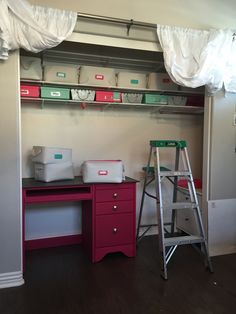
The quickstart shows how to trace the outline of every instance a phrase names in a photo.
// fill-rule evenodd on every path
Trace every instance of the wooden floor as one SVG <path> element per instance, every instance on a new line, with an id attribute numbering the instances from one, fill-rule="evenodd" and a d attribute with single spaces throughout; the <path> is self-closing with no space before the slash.
<path id="1" fill-rule="evenodd" d="M 143 238 L 138 248 L 136 258 L 128 258 L 120 254 L 108 255 L 102 262 L 91 265 L 80 246 L 72 246 L 32 251 L 27 254 L 27 269 L 25 275 L 25 286 L 0 290 L 0 314 L 85 314 L 128 314 L 132 313 L 137 314 L 165 313 L 172 314 L 236 314 L 236 254 L 217 257 L 212 259 L 214 270 L 214 275 L 204 269 L 203 261 L 196 251 L 190 246 L 179 247 L 172 258 L 168 266 L 169 279 L 165 281 L 160 277 L 156 235 Z"/>

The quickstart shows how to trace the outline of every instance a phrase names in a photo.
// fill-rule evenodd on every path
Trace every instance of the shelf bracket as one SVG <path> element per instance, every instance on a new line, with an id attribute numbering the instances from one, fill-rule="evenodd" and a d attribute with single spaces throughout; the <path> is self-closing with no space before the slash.
<path id="1" fill-rule="evenodd" d="M 130 23 L 127 24 L 127 36 L 129 36 L 130 30 L 134 23 L 133 18 L 132 20 L 131 18 Z"/>

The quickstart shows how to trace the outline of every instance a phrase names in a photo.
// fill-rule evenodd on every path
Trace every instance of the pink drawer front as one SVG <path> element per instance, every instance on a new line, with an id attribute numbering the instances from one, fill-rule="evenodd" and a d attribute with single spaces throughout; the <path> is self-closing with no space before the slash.
<path id="1" fill-rule="evenodd" d="M 134 210 L 134 208 L 133 201 L 115 201 L 115 200 L 111 202 L 101 202 L 96 204 L 96 215 L 107 214 L 119 213 L 128 212 L 133 212 Z"/>
<path id="2" fill-rule="evenodd" d="M 133 215 L 128 213 L 126 214 L 102 215 L 96 217 L 96 227 L 95 236 L 96 242 L 95 247 L 102 247 L 119 245 L 131 243 L 134 241 L 134 232 Z"/>
<path id="3" fill-rule="evenodd" d="M 125 189 L 121 189 L 117 187 L 118 188 L 100 190 L 96 190 L 96 202 L 100 202 L 113 201 L 128 200 L 132 200 L 133 198 L 133 190 L 129 188 Z"/>

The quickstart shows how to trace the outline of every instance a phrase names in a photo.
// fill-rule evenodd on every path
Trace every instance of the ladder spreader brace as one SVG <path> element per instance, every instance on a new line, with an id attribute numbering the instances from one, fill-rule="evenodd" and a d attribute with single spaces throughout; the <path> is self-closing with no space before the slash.
<path id="1" fill-rule="evenodd" d="M 136 239 L 138 243 L 153 225 L 158 227 L 159 249 L 161 265 L 161 274 L 164 279 L 167 279 L 167 265 L 176 249 L 179 245 L 192 244 L 193 246 L 200 245 L 201 249 L 197 250 L 204 256 L 206 265 L 211 272 L 213 272 L 211 261 L 209 255 L 207 241 L 205 233 L 195 187 L 191 170 L 187 149 L 187 145 L 186 141 L 166 140 L 152 140 L 150 143 L 150 149 L 147 166 L 143 168 L 145 172 L 143 191 L 142 195 L 138 222 Z M 198 234 L 188 234 L 181 232 L 176 232 L 176 216 L 179 210 L 185 209 L 195 211 L 196 224 L 199 230 Z M 155 199 L 157 211 L 157 224 L 141 224 L 144 202 L 146 195 Z M 175 160 L 174 171 L 160 166 L 160 157 L 159 150 L 162 148 L 173 148 L 176 150 L 175 155 Z M 179 177 L 183 178 L 187 180 L 188 190 L 190 202 L 177 202 L 178 184 Z M 163 201 L 162 189 L 162 185 L 166 178 L 168 180 L 173 184 L 173 196 L 171 201 L 167 203 Z M 171 211 L 171 222 L 164 223 L 163 213 L 169 210 Z M 153 182 L 155 180 L 155 195 L 150 194 L 147 190 L 148 185 Z M 145 230 L 140 236 L 140 228 L 145 228 Z M 180 158 L 182 161 L 182 170 L 180 167 Z M 168 226 L 170 226 L 170 231 L 167 230 Z M 154 166 L 150 166 L 153 161 Z"/>

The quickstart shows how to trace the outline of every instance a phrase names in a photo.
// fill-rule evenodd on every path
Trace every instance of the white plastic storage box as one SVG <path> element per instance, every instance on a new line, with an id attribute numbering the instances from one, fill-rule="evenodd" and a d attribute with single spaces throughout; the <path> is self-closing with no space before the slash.
<path id="1" fill-rule="evenodd" d="M 135 93 L 122 93 L 122 102 L 125 103 L 142 103 L 143 94 Z"/>
<path id="2" fill-rule="evenodd" d="M 85 101 L 83 102 L 94 101 L 95 97 L 95 90 L 75 89 L 71 89 L 71 94 L 72 100 Z"/>
<path id="3" fill-rule="evenodd" d="M 30 57 L 22 56 L 20 59 L 20 77 L 21 79 L 34 80 L 42 80 L 42 72 L 41 59 L 36 57 Z"/>
<path id="4" fill-rule="evenodd" d="M 148 77 L 148 83 L 147 85 L 148 89 L 157 90 L 170 90 L 174 91 L 178 90 L 179 86 L 173 82 L 167 73 L 150 73 Z"/>
<path id="5" fill-rule="evenodd" d="M 33 162 L 41 163 L 46 164 L 56 163 L 72 162 L 72 150 L 67 148 L 56 148 L 41 146 L 33 146 L 31 154 L 31 158 Z"/>
<path id="6" fill-rule="evenodd" d="M 40 163 L 35 163 L 34 166 L 34 176 L 35 180 L 37 180 L 47 182 L 55 181 L 60 180 L 65 180 L 74 179 L 73 166 L 71 162 L 65 162 L 61 163 L 50 163 L 46 164 Z"/>
<path id="7" fill-rule="evenodd" d="M 88 160 L 83 163 L 82 168 L 82 173 L 83 181 L 86 183 L 91 183 L 95 182 L 100 183 L 121 183 L 123 179 L 123 164 L 121 160 Z"/>
<path id="8" fill-rule="evenodd" d="M 133 88 L 142 89 L 146 89 L 147 85 L 147 75 L 143 73 L 129 72 L 119 72 L 117 76 L 117 85 L 118 87 Z"/>
<path id="9" fill-rule="evenodd" d="M 79 83 L 81 84 L 94 85 L 105 86 L 103 87 L 110 86 L 116 86 L 116 79 L 115 70 L 111 68 L 99 67 L 86 66 L 82 66 L 80 67 L 79 76 Z"/>
<path id="10" fill-rule="evenodd" d="M 44 80 L 50 82 L 58 82 L 67 83 L 78 84 L 79 65 L 70 64 L 54 63 L 44 64 Z"/>

